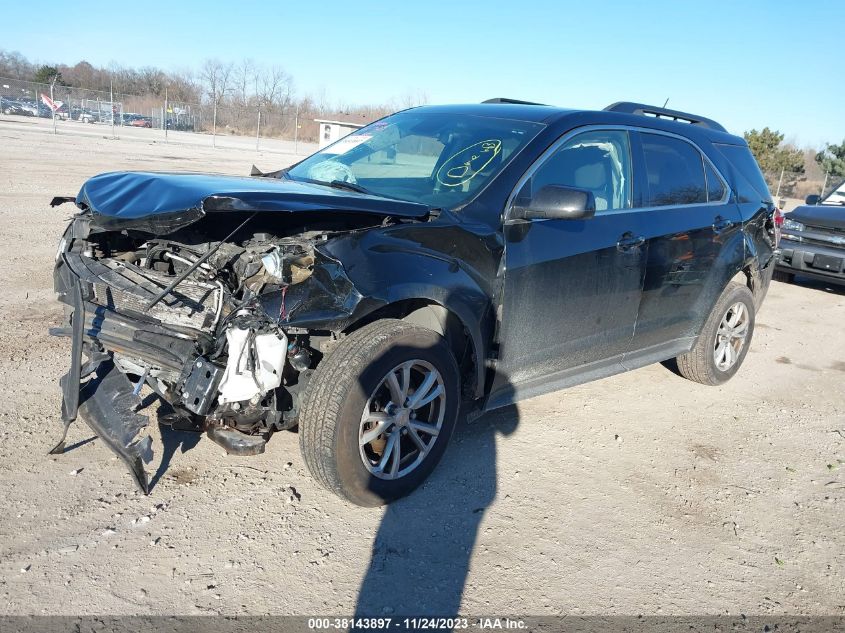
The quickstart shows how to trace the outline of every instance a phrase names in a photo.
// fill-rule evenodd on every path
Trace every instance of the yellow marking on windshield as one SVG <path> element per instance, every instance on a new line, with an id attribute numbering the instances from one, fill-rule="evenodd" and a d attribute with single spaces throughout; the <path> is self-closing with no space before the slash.
<path id="1" fill-rule="evenodd" d="M 439 183 L 447 187 L 455 187 L 460 186 L 468 182 L 485 169 L 501 151 L 502 141 L 498 139 L 489 139 L 471 145 L 457 152 L 447 159 L 437 171 L 436 178 Z"/>

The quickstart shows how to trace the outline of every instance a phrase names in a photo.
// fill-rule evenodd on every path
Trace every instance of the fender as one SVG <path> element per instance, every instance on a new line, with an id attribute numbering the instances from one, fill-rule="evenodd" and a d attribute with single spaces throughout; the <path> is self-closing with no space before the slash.
<path id="1" fill-rule="evenodd" d="M 288 289 L 286 298 L 279 293 L 262 297 L 262 303 L 266 312 L 277 317 L 282 325 L 340 332 L 348 329 L 385 307 L 410 300 L 421 300 L 438 304 L 456 316 L 468 334 L 473 347 L 476 374 L 475 397 L 482 397 L 484 389 L 485 365 L 494 331 L 495 317 L 492 281 L 495 277 L 501 255 L 501 242 L 492 231 L 475 232 L 450 222 L 400 225 L 336 238 L 319 247 L 320 257 L 309 280 Z"/>

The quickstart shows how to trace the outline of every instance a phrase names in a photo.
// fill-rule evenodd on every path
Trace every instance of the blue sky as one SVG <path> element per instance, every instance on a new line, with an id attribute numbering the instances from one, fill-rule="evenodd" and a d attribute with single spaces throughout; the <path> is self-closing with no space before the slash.
<path id="1" fill-rule="evenodd" d="M 660 105 L 669 97 L 669 106 L 714 118 L 736 133 L 765 126 L 776 128 L 803 146 L 845 140 L 845 82 L 843 78 L 845 2 L 817 0 L 799 2 L 751 1 L 688 3 L 662 0 L 557 2 L 550 0 L 493 1 L 463 0 L 319 2 L 228 2 L 181 0 L 177 2 L 103 5 L 80 12 L 68 1 L 41 0 L 36 4 L 3 0 L 0 16 L 0 49 L 15 50 L 36 61 L 71 63 L 84 59 L 96 65 L 159 66 L 165 69 L 197 68 L 206 57 L 236 61 L 245 58 L 282 66 L 294 77 L 297 94 L 324 94 L 330 103 L 360 104 L 396 100 L 407 94 L 425 93 L 430 103 L 474 102 L 494 96 L 507 96 L 571 107 L 600 108 L 619 99 Z"/>

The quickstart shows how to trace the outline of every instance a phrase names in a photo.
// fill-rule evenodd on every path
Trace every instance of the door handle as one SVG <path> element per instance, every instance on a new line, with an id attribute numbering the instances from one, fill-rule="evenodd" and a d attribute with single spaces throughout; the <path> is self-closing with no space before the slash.
<path id="1" fill-rule="evenodd" d="M 718 234 L 732 227 L 734 223 L 728 219 L 723 217 L 719 214 L 714 220 L 712 227 L 714 233 Z"/>
<path id="2" fill-rule="evenodd" d="M 625 232 L 619 239 L 617 242 L 617 249 L 621 252 L 628 252 L 643 245 L 646 239 L 642 236 L 635 236 L 630 232 Z"/>

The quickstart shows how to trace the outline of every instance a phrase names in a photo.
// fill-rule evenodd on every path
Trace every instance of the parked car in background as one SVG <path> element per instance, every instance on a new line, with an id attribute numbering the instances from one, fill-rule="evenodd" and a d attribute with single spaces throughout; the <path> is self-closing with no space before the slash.
<path id="1" fill-rule="evenodd" d="M 790 282 L 794 280 L 795 274 L 838 284 L 845 284 L 845 181 L 822 200 L 817 194 L 808 196 L 804 205 L 798 207 L 786 215 L 782 227 L 782 240 L 778 252 L 774 278 L 779 281 Z"/>
<path id="2" fill-rule="evenodd" d="M 166 123 L 167 129 L 177 131 L 186 131 L 193 132 L 195 128 L 192 117 L 186 117 L 174 117 L 166 119 Z"/>
<path id="3" fill-rule="evenodd" d="M 24 101 L 8 99 L 4 98 L 2 101 L 2 112 L 7 115 L 32 116 L 38 116 L 38 108 L 36 104 Z"/>
<path id="4" fill-rule="evenodd" d="M 681 375 L 704 385 L 720 385 L 737 373 L 750 347 L 756 316 L 770 284 L 778 238 L 776 211 L 764 179 L 745 141 L 705 117 L 641 104 L 617 103 L 597 113 L 496 98 L 483 104 L 414 107 L 370 124 L 287 169 L 245 177 L 182 173 L 114 172 L 90 178 L 74 198 L 55 198 L 53 204 L 75 201 L 79 211 L 60 240 L 54 273 L 55 289 L 67 312 L 55 335 L 71 337 L 71 366 L 63 381 L 62 419 L 69 425 L 78 413 L 127 465 L 142 491 L 150 492 L 144 463 L 151 455 L 151 437 L 138 435 L 147 423 L 137 394 L 145 383 L 174 409 L 168 421 L 181 430 L 203 431 L 230 454 L 257 455 L 274 432 L 299 427 L 300 448 L 311 474 L 327 489 L 358 505 L 377 505 L 397 499 L 419 486 L 439 462 L 462 410 L 476 416 L 529 397 L 673 358 Z"/>
<path id="5" fill-rule="evenodd" d="M 136 115 L 130 122 L 129 125 L 133 127 L 149 128 L 153 128 L 153 122 L 152 118 L 140 115 Z"/>
<path id="6" fill-rule="evenodd" d="M 145 118 L 141 115 L 136 113 L 128 113 L 124 112 L 120 117 L 121 124 L 124 126 L 132 126 L 136 120 Z"/>
<path id="7" fill-rule="evenodd" d="M 73 107 L 71 114 L 71 119 L 74 120 L 86 123 L 92 123 L 100 121 L 100 115 L 96 112 L 88 108 Z"/>
<path id="8" fill-rule="evenodd" d="M 60 104 L 55 111 L 41 101 L 36 104 L 37 110 L 37 116 L 44 118 L 51 118 L 55 115 L 57 119 L 64 120 L 69 120 L 68 104 Z"/>

